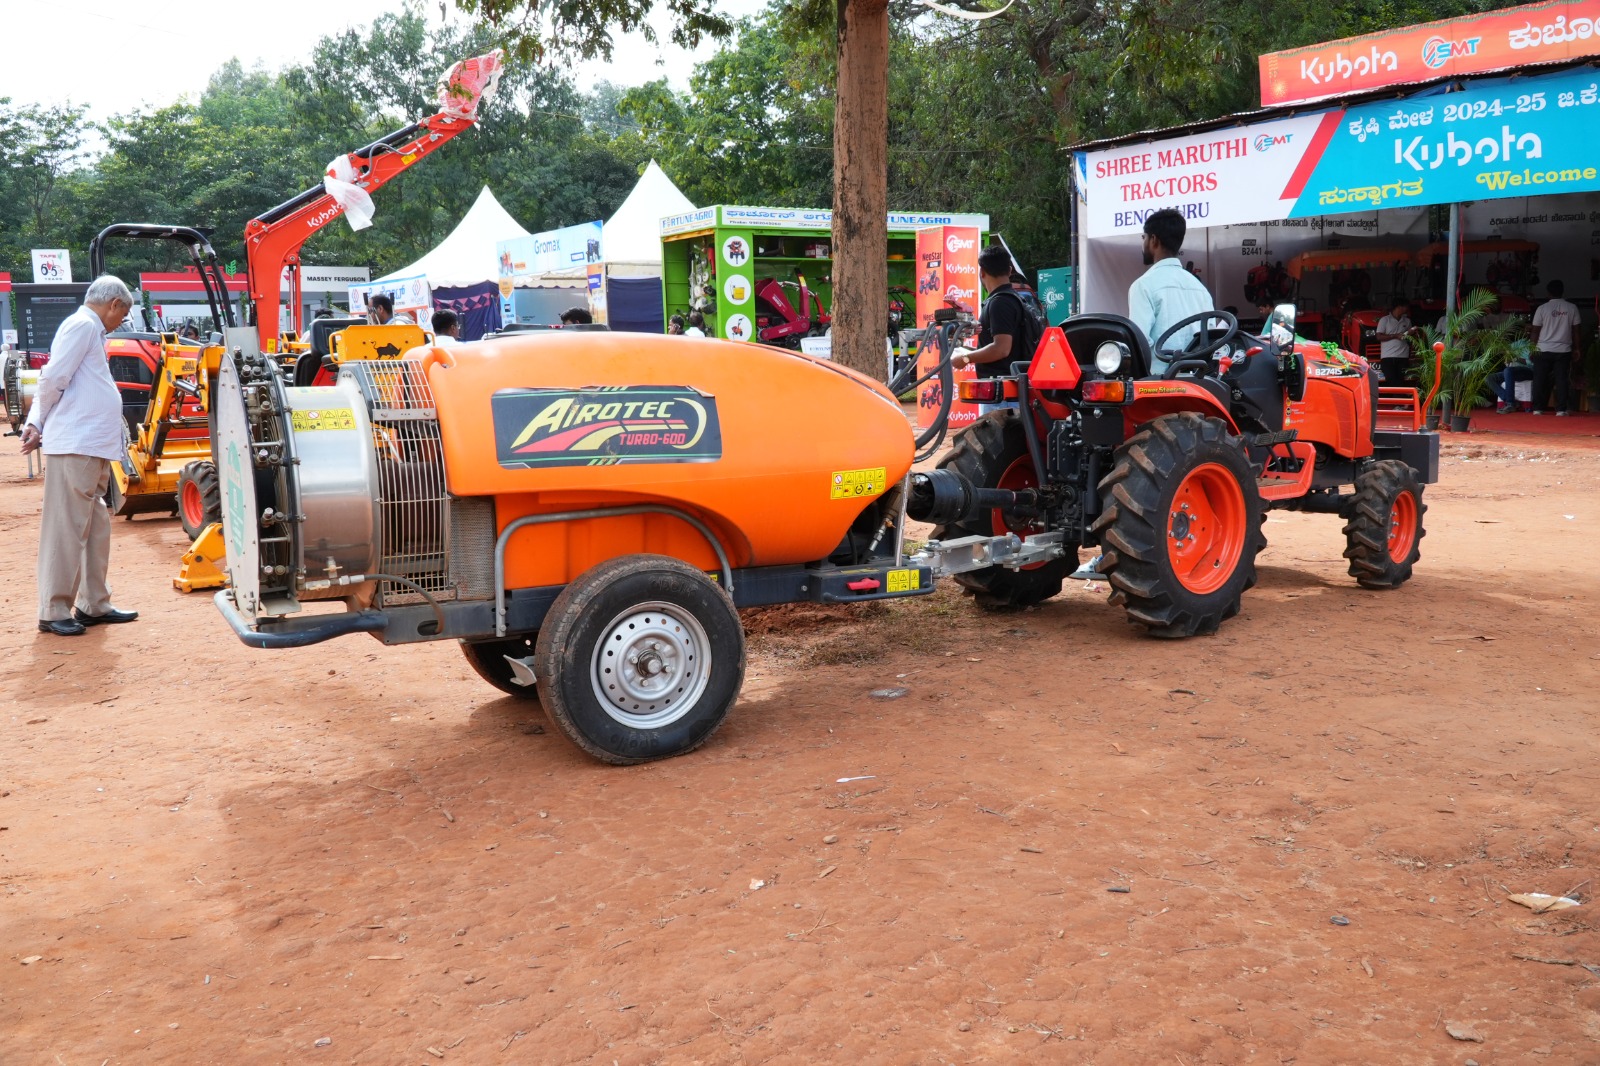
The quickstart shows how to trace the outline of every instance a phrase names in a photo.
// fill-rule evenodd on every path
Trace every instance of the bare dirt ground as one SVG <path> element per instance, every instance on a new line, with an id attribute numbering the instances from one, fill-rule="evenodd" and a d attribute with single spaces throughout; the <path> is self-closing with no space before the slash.
<path id="1" fill-rule="evenodd" d="M 206 599 L 169 589 L 182 539 L 174 520 L 117 521 L 112 565 L 118 603 L 144 617 L 72 640 L 34 634 L 33 550 L 39 495 L 9 443 L 0 464 L 4 685 L 0 771 L 0 1063 L 1099 1063 L 1596 1063 L 1600 1054 L 1600 771 L 1597 756 L 1600 455 L 1592 443 L 1499 437 L 1449 445 L 1416 580 L 1397 593 L 1364 593 L 1345 575 L 1336 518 L 1273 515 L 1259 584 L 1220 636 L 1172 644 L 1143 638 L 1097 593 L 1077 587 L 1032 612 L 984 617 L 952 591 L 871 611 L 786 610 L 753 618 L 750 681 L 726 728 L 698 754 L 636 769 L 605 768 L 581 756 L 531 706 L 488 689 L 448 643 L 395 651 L 362 637 L 293 652 L 252 652 L 233 640 Z M 1571 890 L 1586 903 L 1542 915 L 1506 901 L 1508 892 Z"/>

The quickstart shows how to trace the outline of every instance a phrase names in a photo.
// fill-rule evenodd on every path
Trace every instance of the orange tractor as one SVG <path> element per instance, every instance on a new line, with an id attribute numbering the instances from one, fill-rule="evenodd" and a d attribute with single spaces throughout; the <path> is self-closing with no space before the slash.
<path id="1" fill-rule="evenodd" d="M 1207 312 L 1176 323 L 1151 345 L 1133 323 L 1112 315 L 1080 315 L 1047 332 L 1030 364 L 1016 363 L 1013 375 L 961 383 L 962 399 L 1017 406 L 984 416 L 960 433 L 936 470 L 911 480 L 910 517 L 937 524 L 933 540 L 913 560 L 954 576 L 985 607 L 1021 607 L 1055 596 L 1086 546 L 1101 552 L 1095 573 L 1111 585 L 1111 600 L 1155 637 L 1184 637 L 1211 632 L 1239 611 L 1242 593 L 1253 585 L 1265 511 L 1276 508 L 1343 516 L 1350 572 L 1364 588 L 1394 588 L 1410 578 L 1424 532 L 1422 486 L 1437 480 L 1439 436 L 1422 430 L 1422 409 L 1415 389 L 1380 387 L 1376 370 L 1358 356 L 1296 338 L 1291 304 L 1278 307 L 1264 337 L 1246 336 L 1228 312 Z M 1074 353 L 1093 355 L 1093 365 L 1081 367 Z"/>

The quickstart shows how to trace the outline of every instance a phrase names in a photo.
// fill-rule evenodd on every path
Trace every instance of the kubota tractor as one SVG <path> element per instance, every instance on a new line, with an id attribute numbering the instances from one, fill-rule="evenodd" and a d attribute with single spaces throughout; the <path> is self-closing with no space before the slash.
<path id="1" fill-rule="evenodd" d="M 1029 364 L 1015 363 L 1013 375 L 961 383 L 961 398 L 982 403 L 1016 402 L 962 430 L 935 471 L 912 477 L 909 515 L 938 525 L 933 538 L 913 560 L 955 577 L 984 607 L 1022 607 L 1056 596 L 1084 547 L 1103 553 L 1097 572 L 1111 587 L 1111 601 L 1156 637 L 1184 637 L 1212 632 L 1240 609 L 1241 594 L 1255 583 L 1264 512 L 1275 508 L 1342 516 L 1350 573 L 1363 588 L 1396 588 L 1410 577 L 1423 533 L 1423 485 L 1437 481 L 1439 436 L 1422 430 L 1422 406 L 1414 389 L 1380 388 L 1377 371 L 1360 357 L 1294 337 L 1292 304 L 1276 310 L 1267 337 L 1248 337 L 1225 311 L 1197 315 L 1176 324 L 1152 345 L 1133 324 L 1117 316 L 1086 314 L 1048 331 Z M 1180 350 L 1173 340 L 1199 330 Z"/>

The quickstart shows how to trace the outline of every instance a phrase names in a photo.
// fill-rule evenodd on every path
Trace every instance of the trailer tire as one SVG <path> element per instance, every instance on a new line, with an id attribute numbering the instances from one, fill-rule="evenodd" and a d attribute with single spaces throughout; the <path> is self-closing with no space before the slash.
<path id="1" fill-rule="evenodd" d="M 1112 587 L 1110 602 L 1125 609 L 1131 622 L 1145 626 L 1152 637 L 1179 638 L 1214 633 L 1221 623 L 1239 613 L 1242 594 L 1255 584 L 1255 558 L 1266 542 L 1262 534 L 1263 506 L 1243 441 L 1219 419 L 1183 412 L 1160 417 L 1145 425 L 1116 450 L 1113 467 L 1098 487 L 1105 508 L 1092 526 L 1105 551 L 1099 569 Z"/>
<path id="2" fill-rule="evenodd" d="M 180 471 L 176 496 L 178 516 L 185 533 L 191 541 L 195 540 L 208 525 L 221 521 L 221 495 L 220 480 L 214 463 L 208 460 L 187 463 Z"/>
<path id="3" fill-rule="evenodd" d="M 460 646 L 467 663 L 480 678 L 502 692 L 520 699 L 537 702 L 539 697 L 536 685 L 519 685 L 505 657 L 525 658 L 534 653 L 535 636 L 481 641 L 461 641 Z"/>
<path id="4" fill-rule="evenodd" d="M 725 719 L 739 693 L 745 670 L 745 641 L 740 621 L 729 594 L 702 572 L 673 557 L 641 554 L 616 558 L 592 568 L 567 585 L 552 604 L 535 642 L 534 660 L 541 701 L 552 719 L 577 746 L 604 763 L 628 765 L 684 754 L 705 743 Z"/>
<path id="5" fill-rule="evenodd" d="M 1348 544 L 1343 556 L 1350 560 L 1349 573 L 1363 589 L 1385 590 L 1397 588 L 1412 576 L 1414 564 L 1420 557 L 1420 540 L 1426 535 L 1423 519 L 1427 509 L 1414 469 L 1400 460 L 1386 460 L 1374 464 L 1356 478 L 1354 497 L 1346 513 L 1347 522 L 1343 529 Z"/>
<path id="6" fill-rule="evenodd" d="M 939 469 L 949 469 L 981 488 L 1019 488 L 1037 485 L 1023 427 L 1015 411 L 1005 410 L 985 415 L 956 435 L 950 452 L 938 464 Z M 980 607 L 990 610 L 1014 610 L 1038 604 L 1061 593 L 1065 577 L 1077 566 L 1076 549 L 1069 547 L 1066 557 L 1018 570 L 995 566 L 955 575 L 953 580 L 968 592 Z M 1002 534 L 1008 529 L 998 511 L 981 514 L 966 523 L 935 527 L 933 539 L 946 540 L 975 535 L 988 537 Z M 1013 527 L 1022 537 L 1043 529 Z"/>

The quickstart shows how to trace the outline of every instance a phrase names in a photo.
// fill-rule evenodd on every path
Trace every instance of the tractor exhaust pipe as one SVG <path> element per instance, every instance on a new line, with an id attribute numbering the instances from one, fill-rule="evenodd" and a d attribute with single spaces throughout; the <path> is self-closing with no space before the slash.
<path id="1" fill-rule="evenodd" d="M 1037 492 L 1031 489 L 1013 490 L 980 488 L 955 472 L 947 470 L 936 470 L 912 475 L 906 514 L 914 520 L 940 525 L 960 524 L 984 511 L 998 509 L 1023 517 L 1034 517 L 1037 513 Z"/>

